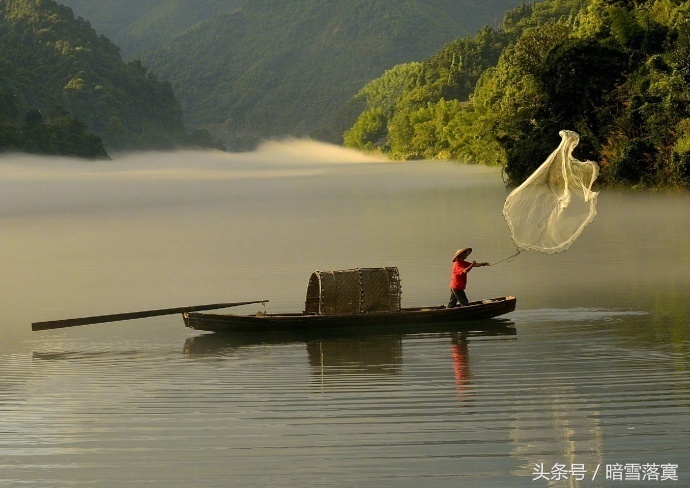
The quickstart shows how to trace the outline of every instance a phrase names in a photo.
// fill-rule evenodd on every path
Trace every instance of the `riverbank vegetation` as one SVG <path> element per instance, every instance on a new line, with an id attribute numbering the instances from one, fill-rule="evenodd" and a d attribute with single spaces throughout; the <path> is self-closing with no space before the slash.
<path id="1" fill-rule="evenodd" d="M 574 156 L 595 161 L 601 166 L 601 181 L 610 185 L 640 186 L 690 185 L 690 3 L 676 0 L 549 0 L 526 3 L 507 14 L 500 29 L 485 27 L 474 36 L 451 42 L 435 55 L 422 62 L 399 66 L 366 85 L 350 103 L 362 108 L 355 124 L 343 135 L 346 147 L 381 151 L 397 159 L 443 158 L 503 166 L 510 184 L 520 183 L 559 145 L 559 129 L 575 130 L 582 138 Z"/>
<path id="2" fill-rule="evenodd" d="M 108 155 L 100 137 L 88 131 L 86 125 L 59 107 L 54 108 L 45 116 L 38 110 L 31 110 L 20 116 L 20 111 L 13 96 L 0 93 L 0 152 L 17 152 L 69 156 L 75 156 L 90 159 L 106 159 Z"/>

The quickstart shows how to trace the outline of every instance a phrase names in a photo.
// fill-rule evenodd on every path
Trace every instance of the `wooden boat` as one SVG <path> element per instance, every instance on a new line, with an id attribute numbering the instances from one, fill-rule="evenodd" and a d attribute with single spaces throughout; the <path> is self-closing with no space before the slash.
<path id="1" fill-rule="evenodd" d="M 468 306 L 451 308 L 441 306 L 401 308 L 401 289 L 397 267 L 381 268 L 358 268 L 347 270 L 322 272 L 318 270 L 311 275 L 307 290 L 307 296 L 304 312 L 276 314 L 261 312 L 251 315 L 187 312 L 183 314 L 185 325 L 190 328 L 204 331 L 250 333 L 258 332 L 326 330 L 330 329 L 382 327 L 398 330 L 407 326 L 415 326 L 419 329 L 426 325 L 434 327 L 440 324 L 456 324 L 495 318 L 515 310 L 516 297 L 507 296 L 471 302 Z M 488 328 L 496 324 L 487 324 Z"/>
<path id="2" fill-rule="evenodd" d="M 183 314 L 185 326 L 197 330 L 220 332 L 269 332 L 291 330 L 299 331 L 352 328 L 385 327 L 400 331 L 406 331 L 406 326 L 415 326 L 415 330 L 424 330 L 427 325 L 430 331 L 440 324 L 453 325 L 491 319 L 507 314 L 515 310 L 516 298 L 512 296 L 508 296 L 472 302 L 464 307 L 447 308 L 442 306 L 403 308 L 398 311 L 392 311 L 327 315 L 310 313 L 296 313 L 274 314 L 259 312 L 253 315 L 244 315 L 192 312 Z M 497 324 L 487 323 L 486 328 L 496 327 Z"/>

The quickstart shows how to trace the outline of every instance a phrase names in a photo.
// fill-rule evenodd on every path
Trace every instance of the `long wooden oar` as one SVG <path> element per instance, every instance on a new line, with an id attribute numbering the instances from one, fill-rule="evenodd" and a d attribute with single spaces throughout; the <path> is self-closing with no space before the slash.
<path id="1" fill-rule="evenodd" d="M 198 311 L 218 309 L 260 303 L 267 303 L 269 300 L 228 303 L 221 303 L 193 306 L 132 312 L 95 316 L 39 322 L 32 323 L 32 331 L 36 331 L 102 323 L 129 320 L 157 316 Z"/>

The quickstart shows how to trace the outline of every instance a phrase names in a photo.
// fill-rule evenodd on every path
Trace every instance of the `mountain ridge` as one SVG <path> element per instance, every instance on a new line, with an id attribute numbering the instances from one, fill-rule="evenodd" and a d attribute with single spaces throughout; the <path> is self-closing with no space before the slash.
<path id="1" fill-rule="evenodd" d="M 143 57 L 144 63 L 160 77 L 170 81 L 181 102 L 188 127 L 206 129 L 230 147 L 236 149 L 249 149 L 262 139 L 292 136 L 308 136 L 329 125 L 338 109 L 368 81 L 397 64 L 423 58 L 432 54 L 446 42 L 470 33 L 487 22 L 478 20 L 492 8 L 501 15 L 520 0 L 467 1 L 433 0 L 403 0 L 394 3 L 377 0 L 342 0 L 326 3 L 313 0 L 254 0 L 233 11 L 218 15 L 189 29 L 162 48 Z M 483 14 L 467 15 L 473 8 Z"/>
<path id="2" fill-rule="evenodd" d="M 230 11 L 248 0 L 145 0 L 100 0 L 96 3 L 92 0 L 60 0 L 60 3 L 70 7 L 77 15 L 89 20 L 93 26 L 120 47 L 123 58 L 129 60 L 138 58 L 145 51 L 160 48 L 167 42 L 194 25 L 210 18 L 215 14 L 225 10 Z"/>

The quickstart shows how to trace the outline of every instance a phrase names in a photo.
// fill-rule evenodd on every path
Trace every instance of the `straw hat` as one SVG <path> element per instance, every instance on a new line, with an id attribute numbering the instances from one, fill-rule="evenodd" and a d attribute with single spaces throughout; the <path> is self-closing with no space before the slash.
<path id="1" fill-rule="evenodd" d="M 464 259 L 465 258 L 472 252 L 472 248 L 462 248 L 457 251 L 454 256 L 452 260 L 452 261 L 456 261 L 459 257 Z"/>

